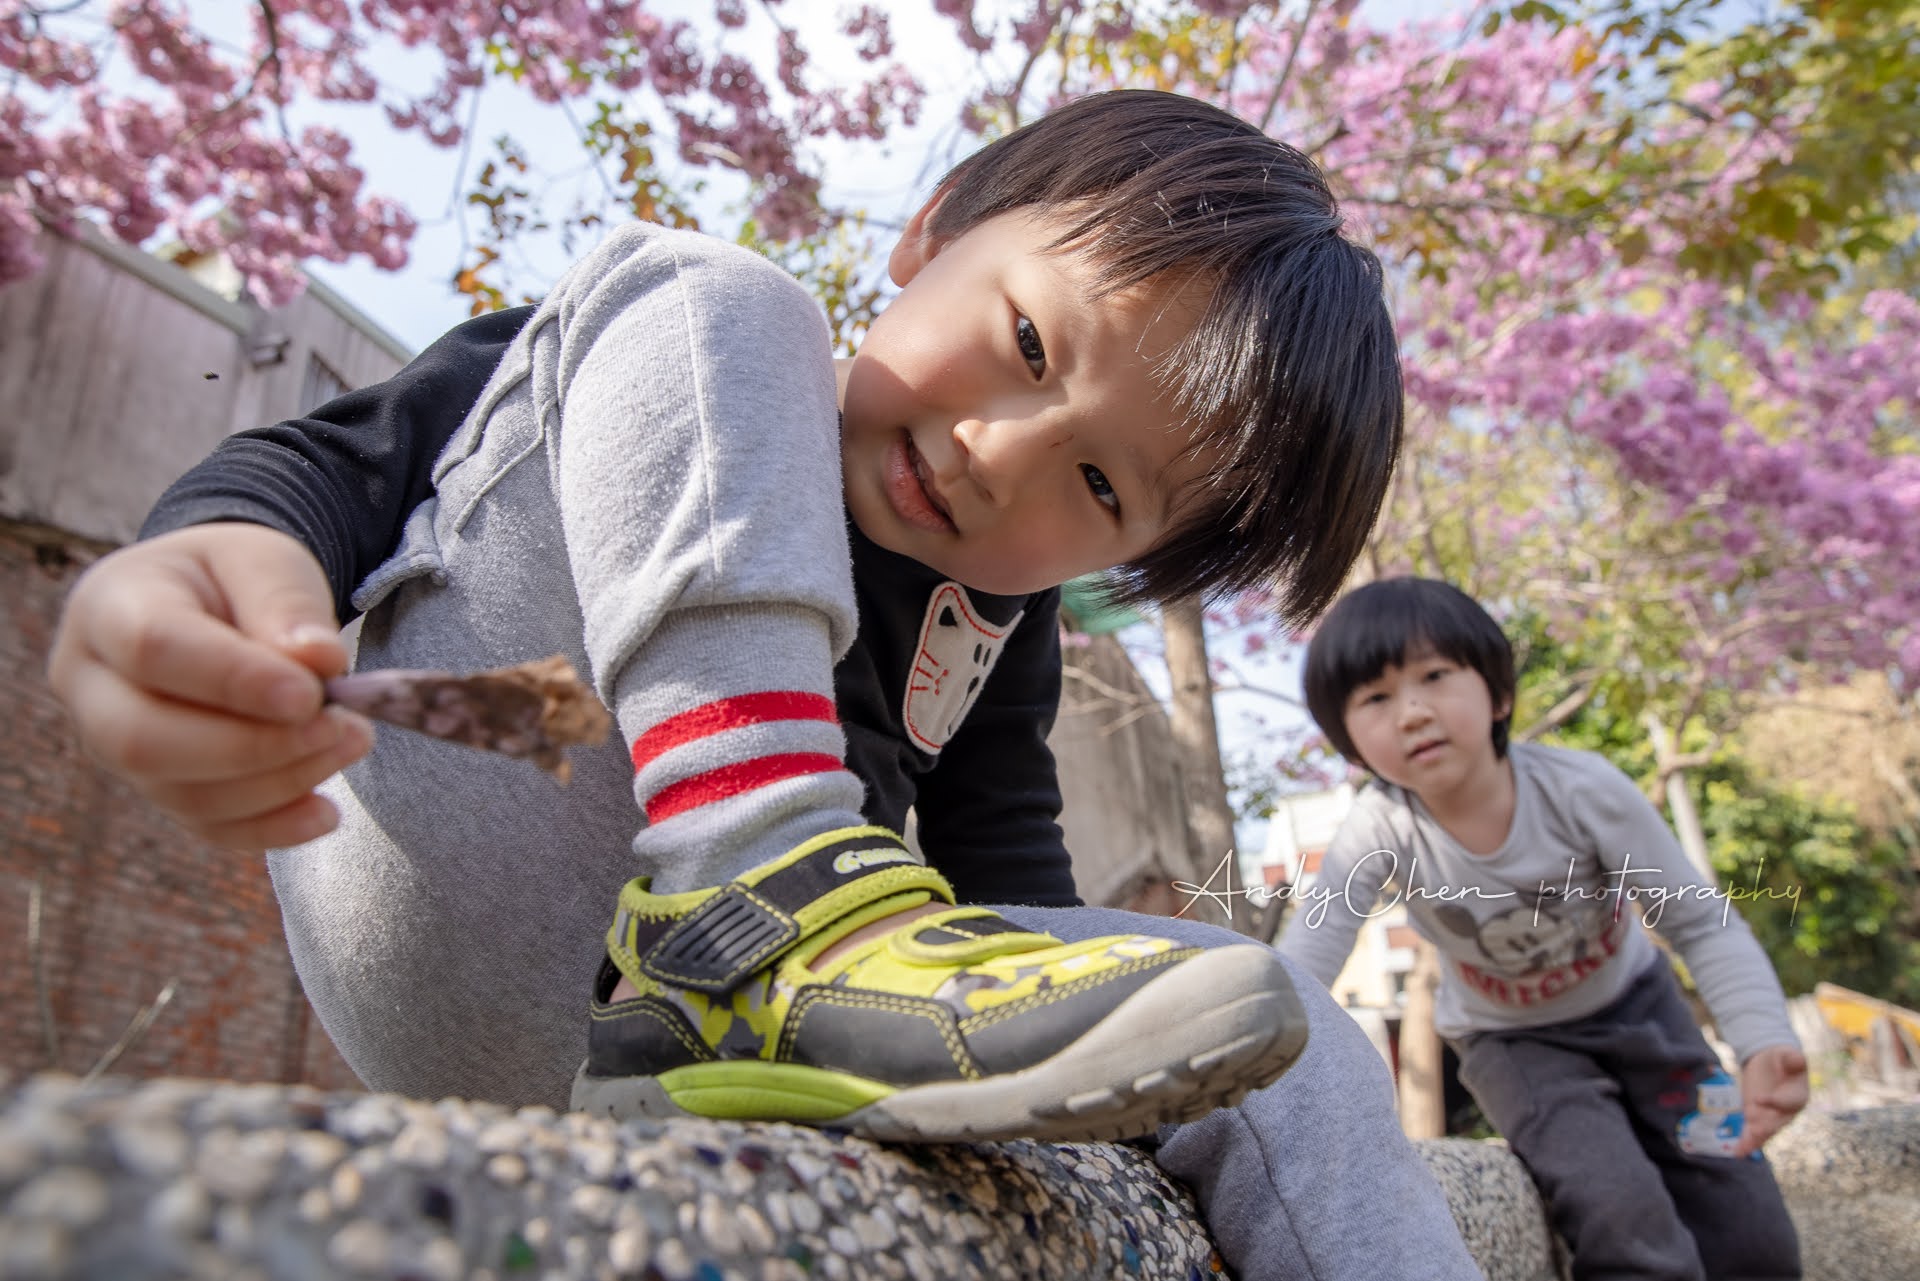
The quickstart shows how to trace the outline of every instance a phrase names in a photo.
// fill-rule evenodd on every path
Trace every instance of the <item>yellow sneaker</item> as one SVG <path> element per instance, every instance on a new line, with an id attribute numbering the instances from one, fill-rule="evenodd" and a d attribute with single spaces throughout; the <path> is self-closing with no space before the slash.
<path id="1" fill-rule="evenodd" d="M 720 888 L 673 895 L 652 895 L 643 879 L 624 886 L 590 1008 L 589 1054 L 574 1083 L 573 1107 L 602 1114 L 779 1120 L 834 1127 L 885 1140 L 1118 1139 L 1198 1116 L 1282 1075 L 1306 1044 L 1305 1013 L 1275 952 L 1254 944 L 1204 950 L 1145 935 L 1113 936 L 1072 944 L 1022 929 L 985 909 L 956 907 L 922 916 L 816 966 L 813 959 L 851 931 L 906 908 L 953 897 L 947 883 L 884 828 L 849 828 L 827 833 Z M 607 1004 L 622 974 L 640 995 Z"/>

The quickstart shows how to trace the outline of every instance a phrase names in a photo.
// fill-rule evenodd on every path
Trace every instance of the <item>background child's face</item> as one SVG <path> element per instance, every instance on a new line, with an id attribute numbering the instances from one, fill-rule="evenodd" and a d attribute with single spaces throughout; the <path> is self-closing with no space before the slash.
<path id="1" fill-rule="evenodd" d="M 931 205 L 911 221 L 888 266 L 901 292 L 880 315 L 842 375 L 842 446 L 846 505 L 862 532 L 881 546 L 914 558 L 970 588 L 1003 595 L 1033 592 L 1129 561 L 1151 548 L 1168 528 L 1173 500 L 1204 470 L 1205 460 L 1184 457 L 1189 437 L 1150 374 L 1157 358 L 1188 334 L 1194 314 L 1178 295 L 1146 287 L 1093 302 L 1093 266 L 1081 254 L 1045 250 L 1060 229 L 1056 221 L 1027 211 L 1000 215 L 941 245 L 932 244 L 923 227 Z"/>
<path id="2" fill-rule="evenodd" d="M 1424 796 L 1446 794 L 1496 764 L 1492 738 L 1492 723 L 1511 709 L 1496 705 L 1481 673 L 1422 644 L 1408 648 L 1401 665 L 1389 665 L 1377 677 L 1356 687 L 1348 696 L 1343 717 L 1348 735 L 1370 770 L 1384 780 Z"/>

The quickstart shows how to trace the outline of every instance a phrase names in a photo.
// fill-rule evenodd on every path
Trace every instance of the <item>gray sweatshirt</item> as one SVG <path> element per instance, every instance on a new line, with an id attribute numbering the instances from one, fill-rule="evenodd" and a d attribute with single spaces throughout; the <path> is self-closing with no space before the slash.
<path id="1" fill-rule="evenodd" d="M 1434 1019 L 1441 1036 L 1456 1038 L 1480 1031 L 1559 1023 L 1591 1015 L 1613 1002 L 1658 955 L 1629 906 L 1680 953 L 1724 1037 L 1742 1061 L 1770 1044 L 1797 1044 L 1774 970 L 1732 902 L 1736 891 L 1703 882 L 1659 815 L 1627 776 L 1595 753 L 1516 743 L 1510 750 L 1516 786 L 1515 814 L 1504 844 L 1488 856 L 1471 853 L 1453 839 L 1409 790 L 1376 781 L 1365 788 L 1326 852 L 1318 876 L 1295 891 L 1296 904 L 1278 947 L 1329 985 L 1339 975 L 1364 920 L 1403 902 L 1415 929 L 1437 947 L 1444 962 Z"/>

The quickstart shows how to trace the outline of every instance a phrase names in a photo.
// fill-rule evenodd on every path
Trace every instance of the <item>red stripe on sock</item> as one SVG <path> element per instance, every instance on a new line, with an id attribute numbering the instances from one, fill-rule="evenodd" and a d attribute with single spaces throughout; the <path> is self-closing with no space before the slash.
<path id="1" fill-rule="evenodd" d="M 717 733 L 760 723 L 787 720 L 808 720 L 838 723 L 833 699 L 823 695 L 796 691 L 777 691 L 748 694 L 719 700 L 670 717 L 651 728 L 636 741 L 631 752 L 636 773 L 668 751 Z"/>
<path id="2" fill-rule="evenodd" d="M 649 822 L 659 822 L 699 806 L 732 797 L 786 779 L 812 773 L 836 771 L 844 767 L 839 757 L 821 753 L 792 753 L 761 757 L 720 767 L 688 778 L 662 789 L 645 806 Z"/>

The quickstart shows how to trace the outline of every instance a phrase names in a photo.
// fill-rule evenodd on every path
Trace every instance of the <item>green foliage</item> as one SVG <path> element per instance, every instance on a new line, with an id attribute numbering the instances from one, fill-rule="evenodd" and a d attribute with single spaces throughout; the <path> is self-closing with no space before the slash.
<path id="1" fill-rule="evenodd" d="M 1794 121 L 1792 156 L 1771 161 L 1737 197 L 1730 225 L 1690 247 L 1690 265 L 1708 274 L 1743 275 L 1764 261 L 1772 284 L 1848 276 L 1855 265 L 1893 255 L 1907 273 L 1915 263 L 1912 222 L 1902 204 L 1914 193 L 1914 157 L 1920 153 L 1920 4 L 1913 0 L 1818 0 L 1755 19 L 1726 38 L 1692 52 L 1675 70 L 1679 83 L 1716 78 L 1729 85 L 1719 104 L 1724 111 L 1757 115 L 1764 111 Z"/>
<path id="2" fill-rule="evenodd" d="M 1632 214 L 1637 203 L 1675 182 L 1700 182 L 1713 168 L 1684 141 L 1658 140 L 1662 117 L 1679 112 L 1737 122 L 1745 131 L 1741 149 L 1791 140 L 1790 153 L 1766 162 L 1720 215 L 1691 224 L 1680 265 L 1709 278 L 1752 281 L 1757 293 L 1821 290 L 1854 279 L 1862 269 L 1911 283 L 1920 277 L 1912 204 L 1920 145 L 1920 0 L 1813 0 L 1753 10 L 1720 0 L 1605 0 L 1559 5 L 1525 0 L 1488 13 L 1482 29 L 1496 31 L 1504 20 L 1535 20 L 1589 31 L 1596 48 L 1626 53 L 1616 98 L 1580 137 L 1564 140 L 1565 171 L 1547 172 L 1527 203 L 1572 225 L 1609 225 Z M 1643 233 L 1623 226 L 1615 244 L 1627 266 L 1645 251 Z M 1710 85 L 1702 107 L 1689 94 Z"/>
<path id="3" fill-rule="evenodd" d="M 1769 956 L 1788 994 L 1808 993 L 1817 981 L 1829 981 L 1908 1006 L 1920 1004 L 1920 940 L 1904 927 L 1908 906 L 1920 891 L 1920 879 L 1894 844 L 1869 834 L 1843 807 L 1766 786 L 1736 758 L 1724 754 L 1694 777 L 1710 851 L 1723 883 Z"/>
<path id="4" fill-rule="evenodd" d="M 697 230 L 699 223 L 690 203 L 703 187 L 695 180 L 682 192 L 669 185 L 657 164 L 652 126 L 621 104 L 601 100 L 581 127 L 581 143 L 589 162 L 569 175 L 540 174 L 522 146 L 508 135 L 495 139 L 495 156 L 482 165 L 464 202 L 483 213 L 475 244 L 469 245 L 452 283 L 456 291 L 472 297 L 471 315 L 513 305 L 506 281 L 520 274 L 510 259 L 520 238 L 546 231 L 556 232 L 565 255 L 573 258 L 602 233 L 609 220 L 630 219 Z M 575 189 L 570 200 L 560 193 L 570 183 Z M 517 301 L 536 301 L 533 295 L 523 293 Z"/>

